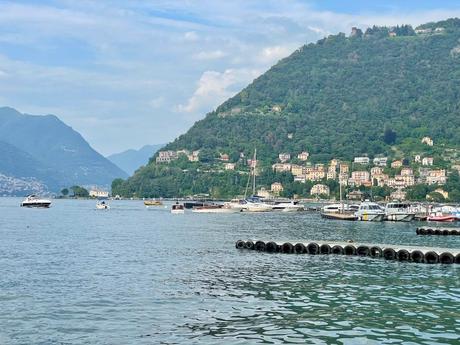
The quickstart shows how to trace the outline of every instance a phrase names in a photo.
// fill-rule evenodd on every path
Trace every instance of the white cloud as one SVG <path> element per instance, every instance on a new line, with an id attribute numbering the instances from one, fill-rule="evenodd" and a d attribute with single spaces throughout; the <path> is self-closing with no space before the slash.
<path id="1" fill-rule="evenodd" d="M 266 64 L 267 63 L 274 63 L 283 58 L 289 55 L 294 50 L 290 47 L 286 46 L 274 46 L 270 47 L 267 47 L 263 49 L 259 55 L 259 59 L 262 63 Z"/>
<path id="2" fill-rule="evenodd" d="M 221 73 L 214 71 L 207 71 L 203 73 L 198 83 L 196 90 L 185 105 L 180 105 L 176 108 L 181 112 L 191 113 L 204 112 L 208 112 L 228 98 L 232 96 L 244 85 L 252 81 L 260 72 L 255 70 L 239 69 L 228 69 Z"/>

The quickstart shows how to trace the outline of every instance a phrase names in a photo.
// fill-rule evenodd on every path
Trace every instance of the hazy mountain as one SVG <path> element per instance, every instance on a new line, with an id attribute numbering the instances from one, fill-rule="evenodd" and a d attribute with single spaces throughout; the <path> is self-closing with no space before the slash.
<path id="1" fill-rule="evenodd" d="M 159 144 L 157 145 L 146 145 L 138 150 L 130 149 L 120 153 L 113 154 L 107 157 L 107 158 L 130 175 L 132 175 L 136 170 L 142 166 L 147 164 L 149 160 L 164 144 Z"/>
<path id="2" fill-rule="evenodd" d="M 0 109 L 0 135 L 2 158 L 9 161 L 0 164 L 0 173 L 13 177 L 23 177 L 34 178 L 44 183 L 51 190 L 56 191 L 60 188 L 77 184 L 82 185 L 109 185 L 114 178 L 128 176 L 122 170 L 91 148 L 82 136 L 53 115 L 39 116 L 22 114 L 12 108 L 4 107 Z"/>
<path id="3" fill-rule="evenodd" d="M 231 161 L 243 165 L 246 160 L 239 160 L 240 154 L 249 158 L 257 147 L 259 165 L 267 176 L 258 180 L 268 188 L 271 182 L 280 181 L 280 176 L 271 176 L 271 164 L 277 161 L 278 154 L 285 152 L 295 155 L 303 151 L 309 151 L 313 162 L 326 162 L 333 158 L 352 160 L 355 156 L 367 154 L 370 158 L 382 154 L 392 158 L 416 153 L 437 154 L 438 161 L 445 159 L 443 153 L 432 151 L 444 147 L 456 151 L 460 145 L 460 19 L 450 19 L 442 22 L 425 24 L 415 30 L 409 25 L 394 27 L 371 27 L 364 32 L 355 29 L 348 37 L 342 33 L 331 35 L 315 43 L 304 45 L 279 62 L 241 91 L 191 127 L 188 132 L 166 146 L 164 150 L 200 150 L 200 163 L 187 163 L 182 158 L 169 164 L 157 164 L 154 160 L 147 166 L 138 170 L 128 181 L 116 183 L 118 194 L 146 196 L 171 196 L 204 193 L 227 196 L 241 193 L 245 185 L 237 172 L 222 172 L 217 159 L 222 152 L 228 154 Z M 438 145 L 430 151 L 419 142 L 425 136 L 432 137 Z M 287 176 L 285 184 L 292 183 L 292 177 Z"/>

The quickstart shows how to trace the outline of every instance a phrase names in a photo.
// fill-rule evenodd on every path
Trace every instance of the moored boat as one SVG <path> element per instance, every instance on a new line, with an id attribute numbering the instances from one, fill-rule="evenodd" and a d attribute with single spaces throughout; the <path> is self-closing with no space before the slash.
<path id="1" fill-rule="evenodd" d="M 304 211 L 304 206 L 298 203 L 300 202 L 296 201 L 284 201 L 286 202 L 280 201 L 282 202 L 275 202 L 272 206 L 272 210 L 274 211 L 289 212 L 293 212 Z"/>
<path id="2" fill-rule="evenodd" d="M 49 208 L 51 204 L 51 201 L 47 199 L 41 198 L 36 195 L 33 194 L 28 196 L 21 202 L 20 206 L 23 207 L 45 208 Z"/>
<path id="3" fill-rule="evenodd" d="M 159 200 L 144 200 L 144 204 L 146 207 L 153 206 L 161 206 L 164 204 Z"/>
<path id="4" fill-rule="evenodd" d="M 184 205 L 177 202 L 175 203 L 177 204 L 173 204 L 171 208 L 171 213 L 174 214 L 183 214 L 185 212 L 184 209 Z"/>
<path id="5" fill-rule="evenodd" d="M 198 213 L 234 213 L 241 212 L 242 208 L 239 208 L 233 207 L 227 204 L 222 205 L 215 204 L 211 205 L 207 205 L 194 207 L 191 212 Z"/>
<path id="6" fill-rule="evenodd" d="M 385 210 L 385 215 L 384 220 L 393 221 L 398 221 L 407 222 L 412 221 L 415 217 L 415 212 L 411 211 L 411 206 L 409 203 L 397 202 L 391 202 L 386 205 Z"/>
<path id="7" fill-rule="evenodd" d="M 440 222 L 453 222 L 457 220 L 457 219 L 455 215 L 431 215 L 427 217 L 427 221 Z"/>
<path id="8" fill-rule="evenodd" d="M 385 211 L 377 204 L 372 202 L 366 201 L 362 203 L 361 203 L 359 207 L 358 211 L 355 212 L 355 216 L 356 216 L 358 220 L 365 221 L 372 221 L 376 222 L 379 221 L 383 221 L 385 215 Z"/>
<path id="9" fill-rule="evenodd" d="M 357 219 L 357 217 L 352 213 L 348 213 L 328 212 L 321 212 L 321 217 L 327 219 L 337 220 L 356 221 Z"/>

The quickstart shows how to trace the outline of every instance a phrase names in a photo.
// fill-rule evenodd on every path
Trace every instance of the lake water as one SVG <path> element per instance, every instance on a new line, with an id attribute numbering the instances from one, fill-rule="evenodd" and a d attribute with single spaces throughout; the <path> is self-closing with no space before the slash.
<path id="1" fill-rule="evenodd" d="M 20 199 L 0 197 L 0 344 L 240 344 L 263 343 L 363 344 L 460 344 L 460 265 L 430 265 L 394 262 L 358 257 L 272 254 L 235 250 L 236 239 L 305 240 L 311 239 L 344 240 L 460 248 L 460 236 L 416 236 L 416 224 L 324 221 L 316 213 L 282 214 L 195 214 L 173 215 L 166 209 L 147 210 L 140 201 L 112 201 L 110 211 L 96 211 L 94 201 L 56 200 L 50 209 L 28 209 L 19 207 Z"/>

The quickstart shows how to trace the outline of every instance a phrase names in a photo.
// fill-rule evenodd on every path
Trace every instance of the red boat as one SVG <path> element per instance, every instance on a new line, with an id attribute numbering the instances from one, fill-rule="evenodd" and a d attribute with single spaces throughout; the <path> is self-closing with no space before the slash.
<path id="1" fill-rule="evenodd" d="M 450 215 L 438 215 L 440 216 L 432 215 L 434 216 L 429 216 L 427 217 L 427 221 L 442 222 L 452 222 L 456 221 L 456 216 Z"/>

